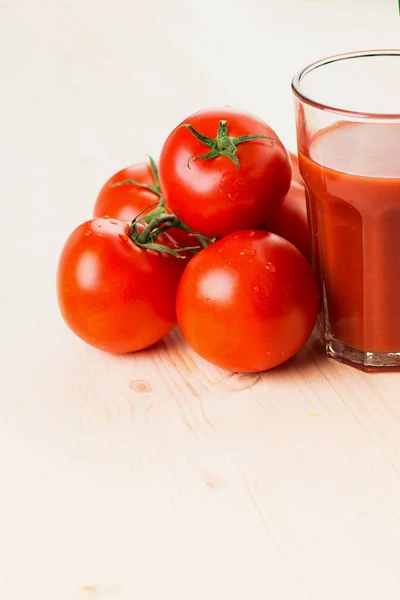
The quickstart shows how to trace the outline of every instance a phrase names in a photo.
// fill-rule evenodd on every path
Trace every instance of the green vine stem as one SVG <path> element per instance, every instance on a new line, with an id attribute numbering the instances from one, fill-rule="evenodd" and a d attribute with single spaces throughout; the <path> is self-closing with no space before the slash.
<path id="1" fill-rule="evenodd" d="M 175 215 L 166 213 L 165 209 L 159 206 L 140 220 L 134 219 L 129 229 L 129 235 L 133 242 L 140 247 L 168 253 L 179 258 L 184 258 L 180 253 L 197 250 L 201 247 L 206 248 L 216 240 L 201 235 L 193 231 L 188 227 Z M 201 246 L 183 246 L 173 249 L 165 245 L 156 243 L 157 237 L 171 229 L 179 228 L 186 231 L 200 242 Z M 138 225 L 144 226 L 140 232 Z"/>

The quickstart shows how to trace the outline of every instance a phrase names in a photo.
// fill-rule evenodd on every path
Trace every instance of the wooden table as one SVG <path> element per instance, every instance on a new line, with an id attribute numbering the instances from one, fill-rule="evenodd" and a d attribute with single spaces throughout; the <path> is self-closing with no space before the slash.
<path id="1" fill-rule="evenodd" d="M 176 0 L 147 2 L 135 0 L 3 0 L 0 4 L 1 89 L 0 102 L 1 293 L 0 474 L 0 600 L 397 600 L 400 596 L 400 377 L 395 374 L 368 375 L 324 359 L 310 344 L 286 365 L 261 375 L 240 375 L 223 372 L 198 358 L 175 331 L 153 349 L 132 356 L 114 357 L 96 351 L 77 340 L 62 323 L 55 300 L 54 278 L 59 252 L 70 230 L 89 217 L 99 187 L 116 169 L 157 153 L 168 132 L 186 115 L 208 105 L 233 104 L 265 117 L 289 147 L 295 147 L 290 80 L 295 71 L 313 59 L 349 49 L 398 46 L 400 33 L 397 0 L 344 1 Z"/>

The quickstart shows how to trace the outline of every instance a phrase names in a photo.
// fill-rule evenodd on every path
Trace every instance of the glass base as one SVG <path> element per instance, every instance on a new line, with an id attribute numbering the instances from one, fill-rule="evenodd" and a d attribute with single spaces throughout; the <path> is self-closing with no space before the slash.
<path id="1" fill-rule="evenodd" d="M 325 349 L 328 356 L 338 361 L 354 367 L 366 372 L 371 372 L 385 370 L 400 371 L 400 352 L 364 352 L 350 347 L 328 334 L 325 335 Z"/>

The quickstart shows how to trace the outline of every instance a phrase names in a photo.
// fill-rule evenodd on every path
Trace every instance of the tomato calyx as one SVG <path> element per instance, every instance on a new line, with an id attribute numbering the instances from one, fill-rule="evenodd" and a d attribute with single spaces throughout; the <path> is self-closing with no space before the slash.
<path id="1" fill-rule="evenodd" d="M 225 156 L 233 161 L 237 169 L 241 168 L 237 155 L 237 145 L 256 139 L 269 139 L 278 143 L 278 139 L 267 135 L 255 134 L 233 138 L 228 135 L 228 124 L 226 120 L 220 120 L 216 138 L 205 136 L 198 132 L 192 125 L 185 123 L 180 126 L 188 129 L 197 139 L 208 147 L 210 151 L 203 155 L 192 155 L 189 159 L 187 165 L 190 170 L 190 162 L 192 158 L 200 160 L 207 160 L 221 156 Z"/>
<path id="2" fill-rule="evenodd" d="M 203 248 L 207 247 L 215 241 L 213 238 L 208 238 L 197 233 L 192 230 L 181 221 L 176 215 L 167 213 L 164 207 L 159 204 L 154 210 L 140 218 L 140 214 L 133 220 L 129 228 L 128 234 L 132 241 L 139 247 L 160 252 L 165 252 L 179 258 L 186 258 L 179 253 L 187 252 L 191 252 L 199 250 L 200 246 L 178 246 L 174 248 L 156 242 L 158 236 L 172 229 L 178 228 L 187 232 L 198 240 Z"/>
<path id="3" fill-rule="evenodd" d="M 154 185 L 145 184 L 132 179 L 129 179 L 113 183 L 111 187 L 117 187 L 128 184 L 135 185 L 147 189 L 155 194 L 159 197 L 159 204 L 164 205 L 164 200 L 162 196 L 159 181 L 158 171 L 157 166 L 154 160 L 151 156 L 148 156 L 153 177 L 154 181 Z"/>

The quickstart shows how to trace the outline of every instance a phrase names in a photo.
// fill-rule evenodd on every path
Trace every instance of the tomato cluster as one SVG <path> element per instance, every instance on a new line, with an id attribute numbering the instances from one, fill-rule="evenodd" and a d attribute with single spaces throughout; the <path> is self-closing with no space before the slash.
<path id="1" fill-rule="evenodd" d="M 319 309 L 319 294 L 311 266 L 305 194 L 296 156 L 288 153 L 274 131 L 263 121 L 249 114 L 225 107 L 197 112 L 174 129 L 163 146 L 158 165 L 152 160 L 125 168 L 114 175 L 104 184 L 97 198 L 92 219 L 78 226 L 65 243 L 59 262 L 57 280 L 59 306 L 66 324 L 84 341 L 101 350 L 116 353 L 128 353 L 148 347 L 162 338 L 178 323 L 186 340 L 200 356 L 221 367 L 235 372 L 252 372 L 273 368 L 293 356 L 307 340 L 313 330 Z"/>

